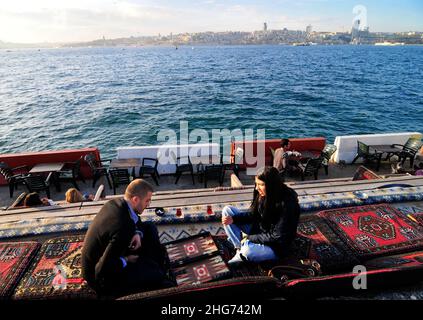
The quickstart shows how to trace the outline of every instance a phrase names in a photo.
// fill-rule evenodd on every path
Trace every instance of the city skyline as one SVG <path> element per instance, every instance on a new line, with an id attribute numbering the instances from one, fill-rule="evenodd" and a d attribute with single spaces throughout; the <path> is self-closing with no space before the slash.
<path id="1" fill-rule="evenodd" d="M 59 1 L 49 0 L 2 0 L 0 11 L 0 40 L 7 42 L 24 43 L 51 42 L 66 42 L 89 41 L 103 37 L 114 38 L 133 36 L 150 36 L 160 34 L 180 33 L 237 31 L 250 31 L 261 30 L 265 21 L 269 30 L 278 29 L 305 30 L 307 25 L 313 25 L 313 31 L 347 31 L 351 29 L 353 19 L 363 14 L 362 10 L 353 12 L 353 8 L 364 8 L 366 23 L 373 32 L 402 32 L 423 30 L 423 2 L 416 0 L 395 1 L 391 0 L 378 1 L 374 0 L 353 1 L 349 0 L 301 0 L 293 2 L 285 0 L 270 0 L 266 1 L 250 0 L 180 0 L 176 1 L 166 0 L 63 0 Z"/>

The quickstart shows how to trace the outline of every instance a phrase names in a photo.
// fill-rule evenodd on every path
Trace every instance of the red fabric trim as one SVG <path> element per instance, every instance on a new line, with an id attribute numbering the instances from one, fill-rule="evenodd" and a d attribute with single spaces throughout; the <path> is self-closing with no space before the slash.
<path id="1" fill-rule="evenodd" d="M 338 275 L 319 277 L 317 278 L 301 279 L 293 280 L 289 282 L 284 286 L 289 287 L 290 287 L 295 285 L 299 283 L 308 282 L 312 282 L 323 281 L 333 279 L 338 279 L 352 277 L 359 275 L 359 273 L 350 273 L 346 274 Z M 392 272 L 399 271 L 399 269 L 395 268 L 388 268 L 390 269 L 386 269 L 380 270 L 382 269 L 370 271 L 360 273 L 360 275 L 368 275 L 375 274 Z"/>

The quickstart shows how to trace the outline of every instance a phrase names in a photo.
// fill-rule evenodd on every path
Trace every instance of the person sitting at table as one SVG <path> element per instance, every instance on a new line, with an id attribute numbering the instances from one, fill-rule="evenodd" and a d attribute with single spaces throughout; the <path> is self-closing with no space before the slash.
<path id="1" fill-rule="evenodd" d="M 23 206 L 26 207 L 30 207 L 47 206 L 54 205 L 54 204 L 50 199 L 46 198 L 41 198 L 39 194 L 37 192 L 33 192 L 26 195 L 24 200 L 23 202 Z"/>
<path id="2" fill-rule="evenodd" d="M 301 172 L 301 168 L 299 166 L 299 162 L 292 158 L 300 157 L 301 153 L 294 151 L 289 151 L 291 144 L 289 139 L 281 139 L 281 147 L 275 150 L 273 162 L 273 167 L 277 168 L 282 178 L 286 172 Z"/>
<path id="3" fill-rule="evenodd" d="M 80 191 L 75 188 L 69 188 L 65 194 L 65 201 L 68 203 L 75 203 L 87 201 L 93 201 L 94 197 L 92 194 L 85 194 L 83 195 Z"/>
<path id="4" fill-rule="evenodd" d="M 407 174 L 419 176 L 423 176 L 423 162 L 419 163 L 418 165 L 414 165 L 414 169 L 406 170 L 408 169 L 403 168 L 403 165 L 399 161 L 396 165 L 394 164 L 391 165 L 393 175 L 394 174 Z"/>

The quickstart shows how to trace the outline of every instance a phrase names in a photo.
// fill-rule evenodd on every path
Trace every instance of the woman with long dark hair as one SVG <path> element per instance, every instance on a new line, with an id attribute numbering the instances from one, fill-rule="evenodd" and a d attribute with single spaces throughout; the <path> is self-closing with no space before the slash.
<path id="1" fill-rule="evenodd" d="M 250 261 L 257 262 L 267 260 L 275 260 L 287 254 L 291 243 L 295 237 L 300 213 L 297 193 L 282 182 L 278 170 L 273 167 L 265 167 L 259 170 L 255 178 L 255 186 L 253 200 L 250 208 L 246 213 L 233 206 L 226 206 L 222 211 L 222 223 L 229 240 L 237 250 L 236 254 L 228 263 L 236 263 L 244 261 Z"/>

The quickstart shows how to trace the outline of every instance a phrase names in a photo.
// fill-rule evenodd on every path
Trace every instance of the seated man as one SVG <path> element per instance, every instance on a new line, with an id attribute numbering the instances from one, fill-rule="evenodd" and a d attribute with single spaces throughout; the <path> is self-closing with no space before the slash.
<path id="1" fill-rule="evenodd" d="M 167 272 L 165 265 L 165 249 L 160 243 L 157 229 L 153 223 L 142 222 L 138 214 L 142 214 L 143 210 L 149 206 L 154 188 L 147 182 L 141 179 L 136 179 L 129 184 L 125 192 L 124 198 L 113 199 L 107 202 L 98 213 L 91 224 L 85 237 L 82 253 L 82 266 L 83 276 L 87 283 L 101 295 L 114 296 L 119 296 L 147 290 L 158 289 L 174 285 L 166 276 Z"/>
<path id="2" fill-rule="evenodd" d="M 294 172 L 296 171 L 301 172 L 301 169 L 299 168 L 299 164 L 297 160 L 292 159 L 292 157 L 297 157 L 301 156 L 301 153 L 294 151 L 287 151 L 291 146 L 289 139 L 281 139 L 281 148 L 276 149 L 274 155 L 273 166 L 277 169 L 282 177 L 286 172 Z"/>

